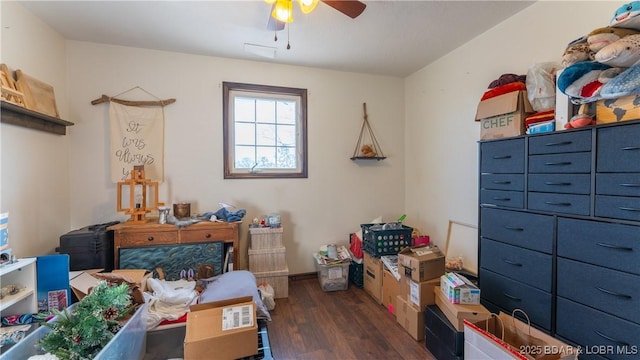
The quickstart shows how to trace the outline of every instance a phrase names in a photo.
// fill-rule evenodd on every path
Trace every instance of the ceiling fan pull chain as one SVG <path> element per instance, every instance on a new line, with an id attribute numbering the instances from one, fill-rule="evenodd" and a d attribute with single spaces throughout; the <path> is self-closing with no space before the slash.
<path id="1" fill-rule="evenodd" d="M 274 31 L 274 42 L 277 42 L 278 41 L 277 32 L 278 31 Z"/>
<path id="2" fill-rule="evenodd" d="M 290 23 L 288 27 L 287 25 L 287 50 L 289 50 L 291 48 L 290 43 L 290 25 L 291 27 Z"/>

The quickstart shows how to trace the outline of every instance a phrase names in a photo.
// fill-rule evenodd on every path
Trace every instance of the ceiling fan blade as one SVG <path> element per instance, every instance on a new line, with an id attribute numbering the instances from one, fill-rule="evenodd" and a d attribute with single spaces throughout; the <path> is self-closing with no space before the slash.
<path id="1" fill-rule="evenodd" d="M 322 2 L 337 10 L 350 17 L 354 19 L 360 15 L 366 8 L 366 4 L 356 0 L 322 0 Z"/>
<path id="2" fill-rule="evenodd" d="M 278 20 L 274 18 L 271 14 L 273 10 L 275 7 L 275 3 L 274 3 L 270 12 L 269 13 L 269 18 L 267 26 L 268 31 L 279 31 L 284 29 L 285 25 L 285 23 Z"/>

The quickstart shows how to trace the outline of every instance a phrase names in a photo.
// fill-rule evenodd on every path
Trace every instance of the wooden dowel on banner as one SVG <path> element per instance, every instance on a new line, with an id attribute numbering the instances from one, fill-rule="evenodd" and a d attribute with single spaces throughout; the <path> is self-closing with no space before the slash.
<path id="1" fill-rule="evenodd" d="M 113 102 L 129 106 L 138 106 L 142 107 L 147 106 L 163 106 L 168 105 L 174 103 L 177 99 L 170 99 L 154 101 L 136 101 L 124 100 L 113 98 L 103 94 L 101 97 L 90 102 L 93 105 L 95 105 L 106 102 Z"/>

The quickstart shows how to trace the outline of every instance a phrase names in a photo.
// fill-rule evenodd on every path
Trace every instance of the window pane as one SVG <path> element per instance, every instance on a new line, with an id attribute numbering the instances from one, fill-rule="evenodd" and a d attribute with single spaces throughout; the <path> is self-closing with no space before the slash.
<path id="1" fill-rule="evenodd" d="M 302 89 L 260 85 L 223 82 L 224 175 L 224 179 L 237 178 L 307 178 L 307 135 L 306 131 L 307 117 L 307 89 Z"/>
<path id="2" fill-rule="evenodd" d="M 296 146 L 296 127 L 289 125 L 277 125 L 277 145 L 282 146 Z"/>
<path id="3" fill-rule="evenodd" d="M 246 98 L 236 97 L 235 102 L 234 111 L 235 121 L 251 122 L 255 122 L 255 100 Z"/>
<path id="4" fill-rule="evenodd" d="M 276 126 L 272 125 L 258 124 L 256 127 L 256 137 L 257 145 L 265 145 L 276 146 L 275 137 Z"/>
<path id="5" fill-rule="evenodd" d="M 276 119 L 276 112 L 275 110 L 276 106 L 276 102 L 273 100 L 257 100 L 256 105 L 257 121 L 260 122 L 275 123 Z"/>
<path id="6" fill-rule="evenodd" d="M 235 146 L 235 168 L 249 169 L 256 164 L 255 155 L 253 146 Z"/>
<path id="7" fill-rule="evenodd" d="M 275 147 L 263 147 L 257 146 L 256 150 L 258 162 L 258 168 L 276 168 L 275 153 Z"/>
<path id="8" fill-rule="evenodd" d="M 235 145 L 255 145 L 255 131 L 256 125 L 253 123 L 235 123 L 235 129 L 234 133 L 235 137 Z"/>
<path id="9" fill-rule="evenodd" d="M 296 152 L 294 147 L 277 147 L 277 166 L 280 168 L 295 169 L 297 165 L 297 159 Z"/>
<path id="10" fill-rule="evenodd" d="M 277 112 L 278 116 L 277 120 L 279 124 L 296 124 L 296 102 L 292 101 L 278 101 Z"/>

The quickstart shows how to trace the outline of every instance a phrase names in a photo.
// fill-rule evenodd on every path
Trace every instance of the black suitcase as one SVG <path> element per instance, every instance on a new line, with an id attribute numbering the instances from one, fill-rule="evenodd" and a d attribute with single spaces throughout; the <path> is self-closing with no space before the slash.
<path id="1" fill-rule="evenodd" d="M 120 223 L 119 221 L 115 221 L 107 223 L 88 226 L 68 232 L 60 237 L 60 246 L 56 248 L 56 252 L 69 255 L 69 266 L 71 271 L 75 271 L 102 268 L 109 272 L 113 270 L 114 264 L 114 247 L 113 243 L 114 235 L 112 230 L 107 230 L 108 227 Z"/>

